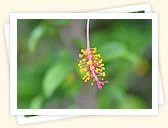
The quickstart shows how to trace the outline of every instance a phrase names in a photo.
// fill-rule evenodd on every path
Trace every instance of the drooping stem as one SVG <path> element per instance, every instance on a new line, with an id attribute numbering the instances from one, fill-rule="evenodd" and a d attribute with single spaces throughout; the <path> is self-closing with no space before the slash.
<path id="1" fill-rule="evenodd" d="M 91 49 L 90 48 L 90 44 L 89 33 L 89 19 L 87 19 L 87 28 L 86 32 L 87 40 L 87 50 Z"/>
<path id="2" fill-rule="evenodd" d="M 103 85 L 109 81 L 103 81 L 103 77 L 105 76 L 105 71 L 104 73 L 105 67 L 104 69 L 104 64 L 102 64 L 102 60 L 100 56 L 100 54 L 96 54 L 96 48 L 90 48 L 90 44 L 89 31 L 90 33 L 89 28 L 89 20 L 91 19 L 87 19 L 86 28 L 86 49 L 81 49 L 82 54 L 79 54 L 79 56 L 81 59 L 79 62 L 78 66 L 80 67 L 80 72 L 84 72 L 86 73 L 84 77 L 83 78 L 84 81 L 86 82 L 91 79 L 93 79 L 93 82 L 96 82 L 99 89 L 102 90 Z"/>
<path id="3" fill-rule="evenodd" d="M 87 38 L 87 50 L 90 50 L 90 44 L 89 31 L 89 19 L 87 19 L 87 28 L 86 32 Z M 91 69 L 92 76 L 94 77 L 99 87 L 99 81 L 97 75 L 95 73 L 94 69 Z M 88 60 L 91 61 L 91 57 L 89 53 L 88 56 Z"/>

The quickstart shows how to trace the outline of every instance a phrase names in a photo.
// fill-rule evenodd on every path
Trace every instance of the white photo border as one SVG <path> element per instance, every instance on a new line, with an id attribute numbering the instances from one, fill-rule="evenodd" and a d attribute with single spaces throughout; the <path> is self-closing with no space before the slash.
<path id="1" fill-rule="evenodd" d="M 141 11 L 145 11 L 145 13 L 150 12 L 151 12 L 151 5 L 146 3 L 147 4 L 143 4 L 133 5 L 125 6 L 114 8 L 109 8 L 101 9 L 97 9 L 93 11 L 94 10 L 88 12 L 98 12 L 101 13 L 99 12 L 103 13 L 101 12 L 108 13 L 125 13 L 134 12 Z"/>
<path id="2" fill-rule="evenodd" d="M 10 49 L 10 85 L 13 85 L 10 87 L 11 109 L 11 114 L 14 115 L 157 115 L 158 113 L 158 27 L 158 23 L 157 14 L 155 13 L 12 13 L 10 17 Z M 152 21 L 152 109 L 17 109 L 17 19 L 151 19 Z"/>
<path id="3" fill-rule="evenodd" d="M 151 12 L 151 8 L 150 4 L 141 4 L 143 5 L 139 4 L 141 5 L 136 5 L 126 6 L 118 8 L 109 8 L 101 10 L 97 10 L 93 12 L 105 12 L 109 13 L 110 12 L 120 12 L 118 13 L 125 12 L 129 12 L 140 11 L 144 11 L 145 13 L 147 12 Z M 48 121 L 54 120 L 58 120 L 58 118 L 57 118 L 58 116 L 52 116 L 52 118 L 49 117 L 51 116 L 44 116 L 28 117 L 28 118 L 24 116 L 17 116 L 17 123 L 20 124 L 25 124 L 34 123 Z M 160 80 L 159 85 L 159 104 L 163 104 L 164 102 L 163 94 L 161 85 L 160 74 L 159 75 L 159 82 Z M 10 29 L 6 26 L 8 25 L 5 26 L 7 30 L 6 34 L 8 32 L 9 34 L 8 30 Z M 77 116 L 72 116 L 75 117 L 79 117 Z M 63 119 L 65 118 L 60 118 Z M 91 10 L 90 12 L 92 12 Z M 60 117 L 62 117 L 61 115 Z"/>
<path id="4" fill-rule="evenodd" d="M 64 116 L 60 115 L 60 116 L 51 115 L 49 116 L 35 116 L 29 117 L 21 116 L 17 116 L 17 123 L 20 124 L 27 124 L 32 123 L 43 122 L 50 121 L 59 120 L 70 119 L 76 117 L 80 117 L 78 116 Z"/>

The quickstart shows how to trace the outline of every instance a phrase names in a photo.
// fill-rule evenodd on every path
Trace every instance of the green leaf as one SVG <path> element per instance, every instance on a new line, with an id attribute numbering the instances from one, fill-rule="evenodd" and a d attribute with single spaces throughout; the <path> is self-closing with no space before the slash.
<path id="1" fill-rule="evenodd" d="M 42 77 L 40 70 L 39 72 L 32 67 L 28 67 L 28 65 L 25 69 L 25 67 L 19 67 L 17 73 L 17 95 L 19 99 L 30 99 L 32 98 L 40 92 L 41 78 L 42 78 L 41 75 Z"/>
<path id="2" fill-rule="evenodd" d="M 98 52 L 100 52 L 100 53 L 103 57 L 104 61 L 110 61 L 114 59 L 116 59 L 123 56 L 125 54 L 126 50 L 125 46 L 121 43 L 119 42 L 110 42 L 108 43 L 107 43 L 98 48 Z"/>
<path id="3" fill-rule="evenodd" d="M 72 68 L 72 59 L 70 55 L 67 51 L 62 50 L 58 55 L 57 60 L 55 64 L 49 68 L 45 75 L 43 82 L 43 88 L 44 94 L 46 97 L 50 97 L 63 81 L 71 70 Z"/>
<path id="4" fill-rule="evenodd" d="M 30 108 L 35 109 L 41 108 L 43 103 L 43 99 L 44 100 L 42 96 L 40 95 L 37 96 L 32 100 L 30 104 Z"/>
<path id="5" fill-rule="evenodd" d="M 47 30 L 47 26 L 46 23 L 43 22 L 40 24 L 35 28 L 33 30 L 31 33 L 31 34 L 28 40 L 28 48 L 30 52 L 34 52 L 35 48 L 36 48 L 37 44 L 38 43 L 40 39 L 44 34 Z"/>
<path id="6" fill-rule="evenodd" d="M 121 59 L 121 58 L 126 60 L 127 61 L 135 64 L 139 62 L 140 61 L 140 57 L 136 54 L 135 53 L 128 50 L 123 43 L 119 42 L 110 42 L 103 45 L 103 46 L 98 49 L 98 53 L 100 50 L 100 54 L 102 55 L 105 62 L 110 61 L 117 59 Z"/>
<path id="7" fill-rule="evenodd" d="M 139 56 L 133 52 L 127 51 L 123 56 L 123 58 L 130 62 L 134 64 L 138 64 L 139 63 L 141 59 L 140 56 Z"/>

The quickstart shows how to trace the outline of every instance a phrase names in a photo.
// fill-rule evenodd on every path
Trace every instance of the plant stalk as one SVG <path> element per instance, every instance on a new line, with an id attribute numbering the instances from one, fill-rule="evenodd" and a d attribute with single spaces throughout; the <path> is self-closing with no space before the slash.
<path id="1" fill-rule="evenodd" d="M 90 44 L 89 31 L 89 19 L 87 19 L 87 28 L 86 32 L 87 38 L 86 36 L 87 40 L 87 50 L 90 50 Z"/>

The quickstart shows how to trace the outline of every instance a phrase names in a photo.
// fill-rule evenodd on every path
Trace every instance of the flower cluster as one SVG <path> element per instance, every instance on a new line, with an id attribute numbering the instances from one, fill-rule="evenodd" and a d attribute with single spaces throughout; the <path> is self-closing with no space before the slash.
<path id="1" fill-rule="evenodd" d="M 102 90 L 102 86 L 106 83 L 107 83 L 107 81 L 103 82 L 104 78 L 106 75 L 104 71 L 105 69 L 103 62 L 103 60 L 101 58 L 100 54 L 95 53 L 97 52 L 96 48 L 91 48 L 84 50 L 83 48 L 81 51 L 82 54 L 79 54 L 79 56 L 80 60 L 78 65 L 80 69 L 80 72 L 86 74 L 83 77 L 84 82 L 88 82 L 89 80 L 93 80 L 92 81 L 91 85 L 93 85 L 94 82 L 96 82 L 99 89 Z"/>

